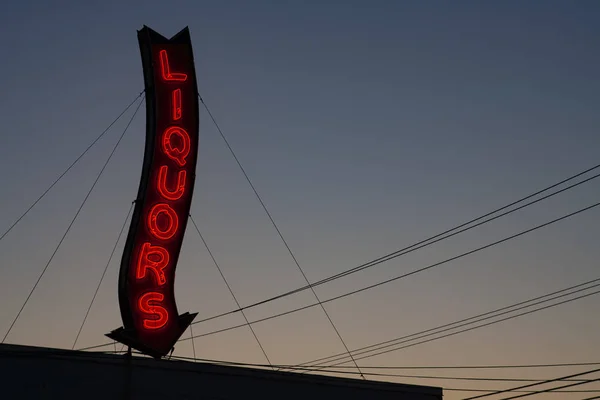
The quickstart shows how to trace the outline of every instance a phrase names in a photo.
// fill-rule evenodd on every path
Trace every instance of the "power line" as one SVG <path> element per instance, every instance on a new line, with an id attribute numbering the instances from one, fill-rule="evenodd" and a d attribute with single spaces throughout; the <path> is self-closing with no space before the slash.
<path id="1" fill-rule="evenodd" d="M 429 329 L 390 340 L 352 350 L 353 354 L 358 355 L 404 343 L 409 342 L 445 332 L 480 322 L 524 309 L 578 293 L 600 286 L 600 283 L 590 286 L 586 286 L 592 283 L 600 281 L 600 278 L 589 281 L 544 295 L 487 312 Z M 327 362 L 335 362 L 344 359 L 345 353 L 339 353 L 334 355 L 303 363 L 297 366 L 302 366 L 307 364 L 314 365 L 321 365 Z"/>
<path id="2" fill-rule="evenodd" d="M 45 266 L 31 290 L 16 316 L 12 322 L 1 343 L 4 343 L 9 334 L 38 285 L 48 268 L 63 242 L 79 215 L 107 166 L 136 115 L 143 101 L 142 99 L 138 105 L 135 111 L 112 150 L 89 190 L 63 235 Z"/>
<path id="3" fill-rule="evenodd" d="M 534 364 L 508 364 L 494 365 L 447 365 L 425 366 L 363 366 L 362 369 L 369 370 L 431 370 L 442 369 L 446 370 L 499 369 L 526 369 L 578 367 L 585 366 L 599 366 L 600 362 L 579 362 L 577 363 L 556 363 Z M 209 359 L 193 358 L 182 356 L 174 356 L 173 358 L 184 360 L 194 360 L 207 363 L 247 367 L 271 368 L 271 365 L 254 363 Z M 299 367 L 295 365 L 280 365 L 274 364 L 275 367 L 283 369 L 289 369 L 306 370 L 312 366 Z M 349 368 L 356 369 L 352 366 L 338 366 L 337 369 Z M 335 372 L 355 374 L 357 372 L 348 371 L 335 371 Z M 109 343 L 102 346 L 113 344 Z"/>
<path id="4" fill-rule="evenodd" d="M 585 363 L 563 363 L 541 364 L 494 365 L 459 365 L 437 366 L 364 366 L 363 369 L 511 369 L 534 368 L 549 368 L 600 365 L 600 362 L 587 362 Z M 366 375 L 394 377 L 451 380 L 504 381 L 515 381 L 534 382 L 538 383 L 547 381 L 540 379 L 528 379 L 516 378 L 516 379 L 504 378 L 455 377 L 441 376 L 406 375 L 394 374 L 381 374 L 365 372 Z M 206 359 L 191 358 L 182 356 L 173 356 L 173 360 L 192 361 L 198 361 L 215 364 L 249 367 L 269 368 L 273 365 L 258 364 Z M 444 390 L 449 391 L 463 391 L 467 392 L 471 391 L 491 393 L 499 392 L 497 390 L 485 389 L 459 388 L 451 388 L 445 387 Z M 584 391 L 556 391 L 559 393 L 596 393 L 596 390 L 586 390 Z M 351 371 L 328 370 L 327 373 L 350 374 L 357 374 Z M 286 368 L 300 370 L 305 370 L 305 368 L 299 367 L 279 365 L 274 365 L 279 368 Z M 587 382 L 587 380 L 579 380 L 566 378 L 562 379 L 558 378 L 562 381 Z M 583 400 L 591 400 L 597 397 L 591 397 Z M 519 392 L 517 389 L 510 392 Z M 534 393 L 532 390 L 525 393 Z"/>
<path id="5" fill-rule="evenodd" d="M 517 387 L 502 390 L 491 393 L 476 396 L 463 399 L 464 400 L 473 400 L 486 397 L 493 396 L 500 394 L 517 390 L 529 388 L 543 384 L 551 383 L 560 381 L 566 379 L 574 378 L 596 372 L 600 372 L 600 368 L 596 369 L 579 373 L 569 375 L 557 378 L 551 379 L 537 383 L 519 386 Z M 502 399 L 507 400 L 508 398 Z"/>
<path id="6" fill-rule="evenodd" d="M 377 373 L 364 372 L 365 375 L 370 376 L 390 377 L 394 377 L 416 379 L 445 380 L 472 381 L 497 382 L 539 382 L 543 379 L 508 378 L 496 378 L 474 377 L 462 377 L 440 376 L 417 375 L 403 374 Z M 324 371 L 328 373 L 348 374 L 352 373 L 351 371 L 329 370 Z M 585 381 L 583 380 L 571 380 L 567 379 L 563 381 Z"/>
<path id="7" fill-rule="evenodd" d="M 443 390 L 446 391 L 471 392 L 475 392 L 494 393 L 498 391 L 498 389 L 494 390 L 495 389 L 486 389 L 464 388 L 452 388 L 444 387 Z M 600 393 L 600 390 L 549 390 L 549 392 L 558 393 Z M 539 394 L 543 392 L 530 390 L 531 391 L 523 390 L 515 390 L 513 391 L 509 391 L 509 393 L 523 393 L 527 395 L 527 396 Z M 586 381 L 582 384 L 591 383 L 588 381 Z"/>
<path id="8" fill-rule="evenodd" d="M 477 392 L 494 393 L 498 391 L 493 389 L 486 389 L 464 388 L 452 388 L 444 387 L 443 390 L 446 391 L 472 392 Z M 600 390 L 548 390 L 548 392 L 559 393 L 600 393 Z M 523 390 L 511 390 L 510 393 L 524 393 L 528 396 L 542 393 L 543 392 L 530 390 L 531 391 Z M 591 383 L 590 381 L 586 381 L 581 384 Z"/>
<path id="9" fill-rule="evenodd" d="M 191 214 L 190 213 L 189 217 L 194 227 L 205 247 L 213 262 L 222 278 L 237 306 L 240 307 L 240 304 L 232 289 L 224 275 L 220 267 L 208 245 L 200 231 L 196 223 Z M 270 365 L 272 364 L 254 329 L 250 323 L 245 313 L 246 312 L 242 312 L 243 318 L 245 319 L 246 323 L 249 328 L 265 358 Z M 192 333 L 192 345 L 194 342 Z"/>
<path id="10" fill-rule="evenodd" d="M 25 212 L 18 217 L 13 223 L 0 237 L 0 241 L 29 213 L 64 176 L 77 164 L 80 160 L 110 129 L 129 109 L 142 95 L 145 91 L 142 91 L 110 124 L 72 163 L 68 166 L 66 170 L 62 172 L 48 188 L 27 208 Z"/>
<path id="11" fill-rule="evenodd" d="M 446 380 L 471 381 L 496 382 L 538 382 L 545 381 L 545 379 L 508 378 L 497 378 L 453 376 L 417 375 L 384 373 L 366 372 L 362 373 L 367 376 L 394 377 L 417 379 Z M 227 365 L 233 365 L 249 367 L 267 368 L 273 366 L 283 369 L 290 369 L 296 371 L 312 371 L 308 368 L 289 366 L 242 363 L 230 363 L 222 361 L 204 360 L 214 363 L 219 363 Z M 360 374 L 358 372 L 343 370 L 327 370 L 323 372 L 335 374 L 352 375 Z M 181 356 L 174 356 L 171 358 L 186 361 L 197 360 L 196 358 L 192 358 Z M 588 380 L 581 379 L 566 379 L 563 381 L 586 382 Z M 363 369 L 379 369 L 384 367 L 374 367 L 363 367 Z"/>
<path id="12" fill-rule="evenodd" d="M 432 338 L 403 346 L 390 349 L 367 355 L 360 357 L 354 357 L 358 360 L 369 358 L 380 355 L 427 343 L 452 336 L 492 325 L 509 320 L 517 318 L 521 316 L 527 315 L 547 309 L 555 307 L 559 305 L 565 304 L 600 293 L 600 290 L 579 296 L 577 297 L 552 304 L 532 310 L 507 317 L 476 326 L 445 334 L 441 336 Z M 325 368 L 337 366 L 337 364 L 321 367 L 319 368 Z M 347 360 L 342 363 L 348 362 Z"/>
<path id="13" fill-rule="evenodd" d="M 194 322 L 199 323 L 208 321 L 252 308 L 292 295 L 316 286 L 321 285 L 367 268 L 369 268 L 415 251 L 462 233 L 532 205 L 597 178 L 600 174 L 598 174 L 579 182 L 535 200 L 529 202 L 514 209 L 505 212 L 490 218 L 487 217 L 556 187 L 560 185 L 583 175 L 595 169 L 600 168 L 600 164 L 552 185 L 542 190 L 536 192 L 495 210 L 461 224 L 455 227 L 416 243 L 375 259 L 368 262 L 316 282 L 311 285 L 304 286 L 281 294 L 246 306 L 239 309 L 223 313 Z M 466 226 L 482 219 L 484 220 L 472 226 Z"/>
<path id="14" fill-rule="evenodd" d="M 334 301 L 380 286 L 435 267 L 442 265 L 492 247 L 548 226 L 579 214 L 599 206 L 600 202 L 594 204 L 550 221 L 512 235 L 500 240 L 494 242 L 460 254 L 458 255 L 430 265 L 368 286 L 327 299 L 321 302 L 322 304 Z M 318 305 L 320 303 L 315 303 L 300 307 L 284 312 L 260 319 L 251 322 L 252 324 L 269 320 L 311 308 Z M 238 325 L 232 327 L 226 328 L 195 336 L 196 337 L 206 336 L 238 328 L 246 325 Z M 199 321 L 194 323 L 195 324 L 204 321 Z"/>
<path id="15" fill-rule="evenodd" d="M 100 279 L 98 284 L 96 288 L 91 301 L 87 309 L 81 325 L 71 348 L 74 349 L 86 322 L 90 311 L 92 307 L 100 288 L 109 266 L 111 262 L 121 237 L 126 226 L 129 218 L 133 209 L 135 202 L 132 202 L 123 224 L 120 230 L 115 243 L 111 252 Z"/>
<path id="16" fill-rule="evenodd" d="M 193 340 L 193 338 L 191 342 L 192 346 L 194 360 L 196 360 L 196 352 L 195 345 Z M 190 324 L 190 336 L 193 337 L 193 328 Z"/>
<path id="17" fill-rule="evenodd" d="M 34 354 L 30 351 L 0 351 L 8 356 L 25 357 L 31 357 L 51 359 L 61 359 L 65 356 L 71 357 L 75 359 L 85 359 L 86 362 L 93 362 L 99 364 L 109 364 L 120 365 L 120 361 L 114 355 L 103 353 L 96 353 L 91 360 L 85 353 L 80 353 L 62 350 L 54 350 L 46 352 L 42 354 Z M 232 376 L 241 376 L 239 372 L 233 370 L 228 372 L 222 371 L 218 372 L 204 371 L 199 372 L 193 369 L 179 368 L 180 370 L 193 373 L 212 374 Z M 138 364 L 140 368 L 159 370 L 168 370 L 167 366 Z M 444 390 L 459 391 L 483 391 L 478 389 L 444 388 Z M 559 393 L 587 393 L 598 392 L 594 390 L 578 391 L 559 391 Z M 188 357 L 174 356 L 171 360 L 192 360 Z M 222 362 L 222 364 L 229 365 L 246 365 L 242 363 L 228 362 Z M 136 354 L 142 354 L 136 352 Z"/>
<path id="18" fill-rule="evenodd" d="M 583 184 L 600 177 L 599 173 L 586 179 L 551 193 L 542 197 L 510 210 L 493 217 L 484 220 L 478 223 L 449 234 L 442 233 L 440 238 L 429 238 L 426 245 L 421 242 L 407 248 L 399 250 L 365 264 L 337 274 L 314 283 L 313 286 L 317 286 L 374 266 L 387 261 L 423 248 L 462 233 L 500 218 L 535 204 L 559 194 L 572 189 Z M 477 221 L 473 220 L 454 229 L 459 229 L 465 225 Z M 495 211 L 495 213 L 515 204 L 511 204 Z M 582 172 L 569 179 L 572 179 L 586 172 Z M 492 214 L 489 213 L 478 219 L 482 219 Z M 544 190 L 548 190 L 558 185 L 556 184 Z M 519 201 L 523 201 L 533 196 L 531 195 Z M 558 184 L 566 182 L 563 181 Z"/>
<path id="19" fill-rule="evenodd" d="M 430 342 L 451 336 L 481 328 L 529 314 L 551 308 L 600 293 L 600 291 L 596 291 L 557 303 L 552 304 L 532 310 L 498 320 L 489 322 L 485 324 L 479 325 L 443 335 L 403 346 L 356 358 L 358 360 L 364 359 L 388 353 L 410 347 Z M 331 368 L 339 364 L 332 364 L 334 365 L 321 366 L 317 366 L 313 371 Z M 416 338 L 412 340 L 420 339 L 421 338 Z M 554 365 L 557 366 L 565 366 L 563 365 Z M 198 335 L 197 338 L 203 335 Z M 598 365 L 592 363 L 591 365 Z M 366 347 L 372 347 L 371 345 Z M 344 363 L 349 361 L 344 361 Z"/>
<path id="20" fill-rule="evenodd" d="M 412 365 L 394 366 L 363 366 L 362 369 L 399 370 L 436 370 L 440 369 L 447 370 L 462 370 L 513 369 L 568 368 L 590 366 L 600 366 L 600 361 L 596 362 L 578 362 L 546 363 L 512 364 L 486 364 L 464 365 L 434 365 L 416 366 Z M 60 355 L 66 355 L 76 357 L 84 357 L 90 353 L 102 356 L 107 353 L 102 351 L 82 351 L 90 349 L 109 346 L 113 344 L 112 342 L 100 345 L 92 346 L 73 351 L 64 349 L 50 349 L 43 354 Z M 252 363 L 233 361 L 198 358 L 193 358 L 182 356 L 173 356 L 173 359 L 188 360 L 193 360 L 206 363 L 227 365 L 245 367 L 253 367 L 270 368 L 270 365 L 266 364 Z M 0 354 L 10 355 L 11 354 L 20 354 L 27 355 L 33 353 L 29 350 L 10 350 L 0 349 Z M 291 368 L 305 369 L 302 367 L 298 367 L 291 365 L 283 365 L 273 364 L 279 368 Z M 348 366 L 339 366 L 338 369 L 347 368 L 355 368 Z M 355 372 L 349 371 L 340 371 L 338 372 L 356 374 Z M 561 380 L 568 380 L 568 377 Z M 134 354 L 139 354 L 135 350 Z"/>
<path id="21" fill-rule="evenodd" d="M 422 376 L 408 375 L 371 373 L 365 372 L 364 375 L 368 376 L 391 377 L 414 378 L 449 380 L 488 381 L 497 381 L 512 382 L 516 381 L 525 382 L 544 382 L 546 379 L 521 379 L 499 378 L 458 377 L 436 376 Z M 444 391 L 479 392 L 491 393 L 496 392 L 501 389 L 486 389 L 464 388 L 455 388 L 443 387 Z M 201 360 L 223 365 L 238 366 L 263 367 L 269 366 L 262 364 L 254 364 L 231 362 L 226 362 L 210 360 Z M 556 393 L 598 393 L 600 390 L 557 390 Z M 332 373 L 344 375 L 356 375 L 361 373 L 350 371 L 336 371 L 328 370 L 327 373 Z M 173 356 L 172 360 L 189 361 L 196 361 L 198 360 L 182 356 Z M 530 393 L 534 394 L 538 391 L 510 390 L 514 393 Z M 566 379 L 562 381 L 569 381 L 580 382 L 583 384 L 590 382 L 587 380 Z M 302 367 L 297 370 L 304 370 Z"/>
<path id="22" fill-rule="evenodd" d="M 524 364 L 502 365 L 453 365 L 431 366 L 364 366 L 361 368 L 366 369 L 400 370 L 436 370 L 440 369 L 444 370 L 481 369 L 527 369 L 550 368 L 575 367 L 584 366 L 595 366 L 600 365 L 600 362 L 581 362 L 579 363 L 561 363 L 539 364 Z M 352 368 L 354 367 L 342 366 L 336 366 L 336 368 Z M 103 346 L 107 346 L 113 343 L 110 343 Z M 289 366 L 292 368 L 296 366 Z"/>
<path id="23" fill-rule="evenodd" d="M 432 338 L 400 347 L 356 358 L 358 360 L 368 358 L 406 348 L 426 343 L 458 334 L 488 326 L 501 322 L 537 312 L 584 298 L 600 293 L 600 291 L 596 291 L 563 301 L 511 316 L 484 324 L 468 328 L 455 332 L 450 333 L 437 337 Z M 321 365 L 311 366 L 303 365 L 307 368 L 313 368 L 312 371 L 316 371 L 336 367 L 339 365 L 349 361 L 349 360 L 336 364 L 323 366 Z M 425 335 L 394 344 L 397 345 L 419 339 L 463 326 L 470 324 L 465 324 L 431 334 Z M 403 337 L 369 346 L 364 347 L 367 348 L 371 348 L 381 344 L 385 344 L 408 337 L 419 335 L 419 333 Z M 556 367 L 578 365 L 599 365 L 595 363 L 585 364 L 561 364 L 547 365 Z M 435 367 L 412 367 L 413 370 L 418 368 L 425 369 L 437 368 Z M 549 301 L 564 296 L 558 296 L 558 297 L 537 303 L 537 304 Z M 460 367 L 461 368 L 477 368 L 474 366 Z M 290 369 L 297 368 L 297 365 L 291 368 L 281 367 L 285 369 Z M 397 369 L 408 369 L 408 367 L 405 368 L 401 367 L 393 367 Z M 535 365 L 529 367 L 540 367 L 545 365 Z M 378 348 L 370 351 L 382 350 L 382 348 Z M 447 369 L 452 367 L 436 367 Z M 357 355 L 364 354 L 369 352 L 363 352 L 365 353 L 354 354 Z M 503 367 L 487 367 L 490 368 L 503 368 Z M 482 322 L 481 320 L 470 323 Z M 385 367 L 372 367 L 375 368 L 387 368 Z M 508 369 L 511 366 L 503 366 Z M 354 352 L 363 349 L 358 349 L 353 351 Z M 425 331 L 426 332 L 431 331 L 432 329 Z M 384 349 L 391 346 L 385 346 Z M 201 337 L 201 335 L 196 336 L 197 337 Z M 370 367 L 364 367 L 365 369 Z"/>
<path id="24" fill-rule="evenodd" d="M 96 349 L 113 345 L 116 345 L 117 342 L 116 341 L 112 341 L 112 342 L 102 344 L 91 346 L 86 347 L 77 349 L 75 351 L 87 351 Z"/>
<path id="25" fill-rule="evenodd" d="M 484 389 L 462 388 L 448 388 L 446 387 L 442 389 L 445 391 L 474 392 L 481 392 L 492 393 L 498 391 L 491 389 Z M 548 392 L 557 393 L 600 393 L 600 390 L 553 390 Z M 537 391 L 514 390 L 509 393 L 525 393 L 527 396 L 532 395 L 537 395 L 543 392 Z M 592 398 L 598 398 L 597 396 Z"/>
<path id="26" fill-rule="evenodd" d="M 515 311 L 514 308 L 525 304 L 534 302 L 538 300 L 556 295 L 565 292 L 595 283 L 600 281 L 600 277 L 592 280 L 576 285 L 540 296 L 534 298 L 490 311 L 449 323 L 440 326 L 404 336 L 399 339 L 406 339 L 426 333 L 437 331 L 436 333 L 441 333 L 440 329 L 451 327 L 451 330 L 464 325 L 459 325 L 459 324 L 493 314 L 500 315 L 499 312 L 511 309 L 514 309 L 510 312 Z M 332 361 L 336 358 L 345 354 L 346 353 L 339 353 L 334 355 L 321 358 L 300 364 L 298 365 L 312 364 L 327 360 Z M 367 349 L 377 347 L 381 344 L 386 344 L 397 340 L 396 339 L 387 341 L 353 350 L 353 352 Z M 530 304 L 526 307 L 528 307 L 534 304 Z M 588 287 L 585 290 L 592 288 Z M 482 320 L 474 321 L 477 322 Z M 577 292 L 572 292 L 572 294 Z"/>
<path id="27" fill-rule="evenodd" d="M 527 397 L 544 393 L 553 392 L 567 392 L 567 391 L 556 390 L 561 389 L 573 387 L 600 381 L 600 377 L 596 379 L 589 380 L 582 382 L 574 383 L 543 390 L 536 391 L 529 393 L 508 397 L 500 400 L 510 400 L 520 398 Z M 587 392 L 599 392 L 597 391 L 591 391 L 584 391 Z M 568 391 L 573 392 L 575 391 Z"/>
<path id="28" fill-rule="evenodd" d="M 485 381 L 522 382 L 542 382 L 546 379 L 528 379 L 492 378 L 464 377 L 432 376 L 403 375 L 399 374 L 387 374 L 363 372 L 366 376 L 413 378 L 447 380 Z M 486 389 L 464 388 L 455 388 L 443 387 L 444 391 L 479 392 L 491 393 L 496 392 L 501 389 Z M 263 367 L 268 367 L 263 364 L 256 364 L 219 362 L 213 361 L 213 362 L 225 365 L 240 366 Z M 555 393 L 598 393 L 600 390 L 559 390 Z M 359 374 L 358 372 L 333 370 L 329 370 L 324 372 L 343 375 L 355 375 Z M 175 360 L 187 361 L 196 360 L 188 357 L 178 356 L 173 356 L 172 359 Z M 566 379 L 562 381 L 569 381 L 580 382 L 584 384 L 590 382 L 587 380 Z M 531 391 L 515 390 L 510 392 L 523 393 L 538 393 L 535 391 Z M 302 367 L 295 370 L 305 370 Z"/>
<path id="29" fill-rule="evenodd" d="M 232 155 L 263 209 L 294 262 L 306 282 L 308 289 L 309 287 L 322 310 L 349 356 L 352 358 L 349 348 L 320 299 L 307 277 L 303 269 L 300 265 L 297 259 L 265 204 L 234 151 L 222 131 L 219 125 L 202 97 L 198 95 L 200 100 Z M 360 368 L 356 362 L 353 362 L 356 368 L 360 373 Z"/>

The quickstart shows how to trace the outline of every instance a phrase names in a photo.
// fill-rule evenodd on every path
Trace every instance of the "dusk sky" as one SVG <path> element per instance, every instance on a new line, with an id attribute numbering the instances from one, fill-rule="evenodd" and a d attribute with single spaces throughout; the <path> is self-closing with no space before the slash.
<path id="1" fill-rule="evenodd" d="M 19 1 L 4 2 L 0 11 L 0 33 L 5 40 L 0 65 L 0 119 L 2 126 L 0 153 L 0 231 L 1 235 L 144 88 L 136 31 L 145 24 L 168 38 L 189 25 L 201 93 L 311 282 L 317 281 L 414 243 L 518 199 L 600 163 L 600 2 L 591 1 L 360 1 L 356 0 L 266 1 Z M 600 233 L 600 207 L 498 246 L 326 305 L 344 340 L 354 349 L 439 326 L 600 277 L 598 237 Z M 145 139 L 145 110 L 143 106 L 9 336 L 6 342 L 70 349 L 138 187 Z M 191 212 L 241 305 L 246 305 L 304 285 L 304 280 L 206 112 L 202 109 L 196 187 Z M 510 364 L 600 362 L 599 295 L 443 339 L 359 361 L 362 366 Z M 0 332 L 3 337 L 82 201 L 132 113 L 132 108 L 113 128 L 0 243 Z M 464 234 L 315 289 L 323 300 L 426 266 L 546 222 L 600 201 L 600 180 L 595 180 Z M 321 308 L 314 308 L 253 325 L 273 364 L 298 364 L 344 351 Z M 199 312 L 197 320 L 235 309 L 235 303 L 191 223 L 187 230 L 177 270 L 175 287 L 179 311 Z M 124 241 L 122 236 L 76 348 L 111 342 L 104 334 L 122 325 L 117 298 L 117 277 Z M 197 358 L 267 363 L 247 327 L 194 340 Z M 394 371 L 403 374 L 551 379 L 583 369 Z M 497 389 L 517 386 L 519 382 L 481 382 L 383 377 L 371 378 L 452 388 Z M 315 302 L 313 294 L 308 291 L 247 311 L 251 321 Z M 240 313 L 193 326 L 196 335 L 245 322 Z M 537 396 L 541 399 L 583 399 L 586 393 Z M 192 357 L 191 341 L 177 344 L 175 354 Z M 445 399 L 453 400 L 477 393 L 446 391 Z M 572 389 L 600 391 L 600 385 L 589 384 Z"/>

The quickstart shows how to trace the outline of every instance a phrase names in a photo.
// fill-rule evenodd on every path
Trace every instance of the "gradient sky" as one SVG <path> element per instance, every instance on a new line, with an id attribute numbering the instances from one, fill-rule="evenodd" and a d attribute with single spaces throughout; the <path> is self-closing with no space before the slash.
<path id="1" fill-rule="evenodd" d="M 593 1 L 262 1 L 153 1 L 22 1 L 4 2 L 0 11 L 0 33 L 4 39 L 0 68 L 0 119 L 2 123 L 0 154 L 0 232 L 4 231 L 144 87 L 136 31 L 145 24 L 169 37 L 188 24 L 192 35 L 200 90 L 312 282 L 426 238 L 597 164 L 600 120 L 600 3 Z M 598 258 L 599 209 L 447 265 L 326 305 L 350 348 L 357 348 L 444 324 L 599 277 Z M 143 155 L 144 121 L 142 109 L 9 337 L 7 342 L 70 348 L 137 188 Z M 248 304 L 305 284 L 207 115 L 203 111 L 197 183 L 192 212 L 240 302 Z M 598 296 L 445 339 L 361 361 L 362 365 L 445 365 L 600 361 L 598 300 Z M 126 123 L 125 117 L 0 244 L 0 332 L 4 335 Z M 316 289 L 321 298 L 328 298 L 450 257 L 600 201 L 600 185 L 593 182 L 469 233 Z M 272 362 L 282 364 L 303 362 L 343 351 L 342 347 L 320 309 L 315 308 L 254 326 Z M 195 231 L 188 229 L 177 272 L 176 289 L 179 310 L 199 312 L 198 320 L 236 307 Z M 81 348 L 109 341 L 102 335 L 121 325 L 117 302 L 117 272 L 123 245 L 122 239 L 78 343 Z M 260 363 L 265 362 L 248 328 L 195 340 L 197 357 Z M 552 378 L 582 369 L 548 369 L 535 371 L 426 371 L 431 375 Z M 315 301 L 307 292 L 247 312 L 252 320 Z M 467 388 L 506 388 L 517 384 L 388 378 L 408 383 Z M 193 326 L 196 334 L 244 322 L 240 314 Z M 192 356 L 190 341 L 177 345 L 176 354 Z M 555 394 L 536 398 L 581 399 L 586 395 Z M 460 399 L 469 393 L 446 392 L 445 399 Z"/>

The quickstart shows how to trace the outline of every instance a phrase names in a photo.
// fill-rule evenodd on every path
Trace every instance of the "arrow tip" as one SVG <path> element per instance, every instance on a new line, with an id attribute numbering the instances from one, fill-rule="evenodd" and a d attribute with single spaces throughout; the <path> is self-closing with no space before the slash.
<path id="1" fill-rule="evenodd" d="M 151 343 L 143 339 L 135 329 L 121 327 L 110 332 L 106 336 L 129 347 L 137 350 L 156 359 L 160 359 L 171 352 L 175 344 L 197 315 L 197 313 L 190 313 L 186 312 L 178 317 L 178 329 L 167 338 L 161 338 L 161 344 Z"/>

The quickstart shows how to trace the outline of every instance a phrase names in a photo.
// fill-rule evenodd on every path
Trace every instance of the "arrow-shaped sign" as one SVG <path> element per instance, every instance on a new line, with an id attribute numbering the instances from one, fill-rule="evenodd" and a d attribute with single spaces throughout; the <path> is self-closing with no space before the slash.
<path id="1" fill-rule="evenodd" d="M 146 142 L 142 173 L 137 199 L 121 263 L 119 281 L 119 298 L 123 327 L 110 332 L 107 336 L 153 357 L 162 357 L 168 353 L 193 320 L 196 314 L 178 314 L 174 293 L 175 271 L 189 214 L 194 186 L 198 147 L 199 111 L 197 84 L 190 35 L 187 27 L 169 40 L 145 26 L 138 32 L 144 75 L 147 117 L 146 122 Z"/>

